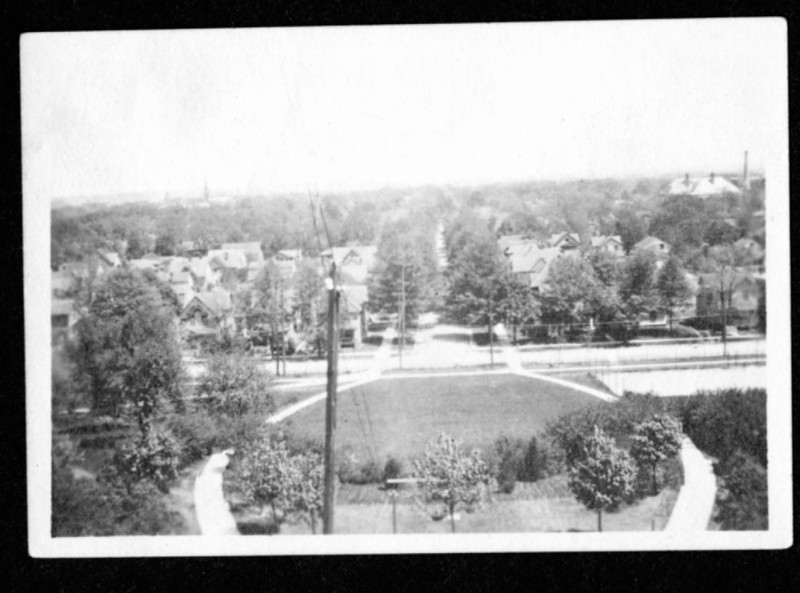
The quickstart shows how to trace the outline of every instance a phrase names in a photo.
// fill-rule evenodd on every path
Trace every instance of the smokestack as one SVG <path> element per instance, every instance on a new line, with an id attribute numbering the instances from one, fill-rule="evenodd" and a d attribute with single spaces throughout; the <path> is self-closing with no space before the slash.
<path id="1" fill-rule="evenodd" d="M 742 184 L 743 188 L 749 190 L 750 188 L 750 183 L 748 167 L 748 151 L 744 151 L 744 166 L 743 179 Z"/>

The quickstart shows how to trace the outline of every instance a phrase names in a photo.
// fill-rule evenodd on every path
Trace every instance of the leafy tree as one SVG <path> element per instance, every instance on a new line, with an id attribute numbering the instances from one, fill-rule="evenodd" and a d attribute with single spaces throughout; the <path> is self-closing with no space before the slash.
<path id="1" fill-rule="evenodd" d="M 640 466 L 648 465 L 652 471 L 652 495 L 658 494 L 657 478 L 657 469 L 658 463 L 677 455 L 681 447 L 681 437 L 679 423 L 669 415 L 656 415 L 651 420 L 641 423 L 634 428 L 630 453 Z"/>
<path id="2" fill-rule="evenodd" d="M 542 311 L 546 318 L 558 323 L 585 323 L 590 317 L 612 318 L 617 308 L 616 292 L 611 288 L 602 284 L 595 275 L 592 265 L 584 258 L 573 256 L 564 256 L 559 258 L 552 264 L 546 281 L 542 290 Z"/>
<path id="3" fill-rule="evenodd" d="M 602 512 L 615 508 L 634 491 L 635 466 L 628 453 L 616 447 L 613 440 L 596 426 L 593 434 L 582 439 L 580 450 L 568 467 L 569 487 L 579 502 L 598 513 L 598 531 L 602 531 Z"/>
<path id="4" fill-rule="evenodd" d="M 617 214 L 616 230 L 621 239 L 625 253 L 629 255 L 635 244 L 645 238 L 646 232 L 644 223 L 638 215 L 628 208 L 623 208 Z"/>
<path id="5" fill-rule="evenodd" d="M 679 259 L 674 256 L 670 256 L 657 274 L 656 285 L 658 300 L 661 306 L 668 311 L 670 329 L 672 329 L 672 324 L 674 312 L 678 307 L 682 305 L 691 294 L 691 290 L 687 281 Z"/>
<path id="6" fill-rule="evenodd" d="M 619 294 L 623 311 L 628 319 L 635 320 L 643 313 L 652 309 L 656 302 L 655 282 L 657 269 L 655 255 L 647 251 L 637 251 L 628 261 L 624 269 L 620 285 Z"/>
<path id="7" fill-rule="evenodd" d="M 320 264 L 318 260 L 306 259 L 299 264 L 294 282 L 296 298 L 296 306 L 299 311 L 300 320 L 303 328 L 307 331 L 317 328 L 320 324 L 320 313 L 325 310 L 323 284 L 323 280 L 320 270 Z"/>
<path id="8" fill-rule="evenodd" d="M 500 278 L 504 285 L 501 291 L 502 297 L 498 304 L 497 310 L 500 318 L 506 323 L 511 325 L 513 329 L 513 342 L 517 342 L 517 328 L 521 325 L 535 320 L 541 314 L 541 304 L 530 288 L 521 282 L 511 274 L 505 274 Z"/>
<path id="9" fill-rule="evenodd" d="M 499 248 L 495 239 L 487 227 L 480 225 L 464 228 L 458 236 L 450 239 L 459 246 L 450 261 L 448 271 L 449 290 L 446 304 L 450 314 L 456 321 L 486 325 L 491 335 L 493 322 L 501 317 L 499 312 L 500 304 L 506 297 L 506 291 L 511 285 L 507 263 Z"/>
<path id="10" fill-rule="evenodd" d="M 291 504 L 291 491 L 296 469 L 293 464 L 285 441 L 281 439 L 261 438 L 246 448 L 238 462 L 238 470 L 237 475 L 246 497 L 263 507 L 270 506 L 273 524 L 278 525 L 285 520 Z"/>
<path id="11" fill-rule="evenodd" d="M 488 498 L 491 477 L 486 463 L 477 449 L 468 454 L 460 447 L 462 442 L 442 432 L 436 441 L 427 443 L 423 459 L 414 460 L 414 473 L 427 500 L 443 502 L 451 518 L 451 530 L 455 532 L 455 511 L 460 506 L 470 509 Z"/>
<path id="12" fill-rule="evenodd" d="M 401 301 L 401 291 L 405 285 L 405 314 L 407 319 L 415 317 L 434 303 L 435 291 L 437 284 L 437 269 L 433 229 L 426 225 L 417 224 L 409 218 L 402 218 L 384 226 L 378 244 L 374 267 L 369 278 L 369 291 L 371 307 L 393 313 L 400 311 Z"/>
<path id="13" fill-rule="evenodd" d="M 206 372 L 201 376 L 197 390 L 198 395 L 205 400 L 207 406 L 212 413 L 222 414 L 231 417 L 240 417 L 247 414 L 264 411 L 269 412 L 275 407 L 269 377 L 259 366 L 255 359 L 242 353 L 218 353 L 211 358 L 207 365 Z"/>
<path id="14" fill-rule="evenodd" d="M 182 364 L 173 311 L 158 289 L 139 271 L 122 268 L 111 271 L 104 277 L 94 294 L 86 315 L 79 324 L 75 360 L 78 377 L 92 401 L 93 412 L 110 414 L 116 417 L 122 412 L 131 413 L 137 421 L 144 435 L 149 428 L 149 423 L 154 413 L 168 404 L 178 402 L 181 395 Z"/>

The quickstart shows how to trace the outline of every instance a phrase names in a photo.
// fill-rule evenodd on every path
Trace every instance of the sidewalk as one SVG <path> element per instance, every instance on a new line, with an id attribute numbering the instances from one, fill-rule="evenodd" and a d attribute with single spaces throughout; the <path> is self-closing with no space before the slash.
<path id="1" fill-rule="evenodd" d="M 685 437 L 682 443 L 681 458 L 684 470 L 684 483 L 680 490 L 678 497 L 664 531 L 686 532 L 706 530 L 713 511 L 717 488 L 711 460 L 698 450 L 689 438 Z"/>

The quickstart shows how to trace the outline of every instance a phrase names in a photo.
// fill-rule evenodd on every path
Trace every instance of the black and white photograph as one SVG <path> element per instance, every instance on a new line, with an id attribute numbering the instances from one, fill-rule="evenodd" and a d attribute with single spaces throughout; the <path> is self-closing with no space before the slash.
<path id="1" fill-rule="evenodd" d="M 787 25 L 779 18 L 700 19 L 25 33 L 20 41 L 29 554 L 38 557 L 207 556 L 477 552 L 781 549 L 793 545 Z"/>

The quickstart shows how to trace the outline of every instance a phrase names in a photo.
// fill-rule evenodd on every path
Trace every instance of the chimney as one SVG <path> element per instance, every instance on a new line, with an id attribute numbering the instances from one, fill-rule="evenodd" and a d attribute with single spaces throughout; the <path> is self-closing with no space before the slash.
<path id="1" fill-rule="evenodd" d="M 748 151 L 744 151 L 744 168 L 742 184 L 743 189 L 750 190 L 750 183 L 748 167 Z"/>

